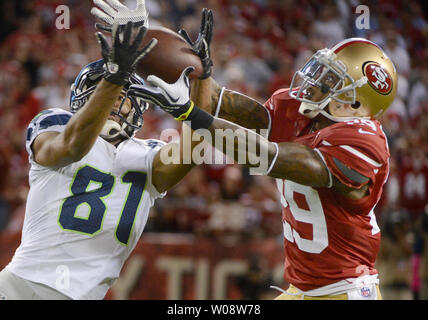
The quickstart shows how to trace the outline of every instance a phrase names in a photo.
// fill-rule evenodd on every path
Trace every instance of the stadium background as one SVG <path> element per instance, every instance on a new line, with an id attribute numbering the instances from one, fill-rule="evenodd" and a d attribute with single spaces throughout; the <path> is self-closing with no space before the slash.
<path id="1" fill-rule="evenodd" d="M 398 96 L 381 121 L 390 143 L 391 159 L 391 173 L 382 199 L 375 212 L 382 231 L 382 242 L 377 264 L 381 277 L 381 286 L 385 299 L 414 299 L 412 291 L 419 291 L 422 299 L 428 299 L 427 237 L 428 233 L 428 44 L 427 2 L 411 0 L 345 1 L 291 0 L 211 0 L 146 0 L 152 25 L 160 24 L 176 31 L 182 26 L 195 38 L 199 29 L 201 8 L 212 8 L 214 15 L 214 37 L 211 50 L 214 63 L 213 76 L 221 84 L 254 97 L 262 103 L 278 88 L 288 86 L 295 70 L 317 49 L 332 45 L 347 37 L 356 36 L 366 37 L 382 46 L 395 63 L 399 75 Z M 127 262 L 119 279 L 107 295 L 106 299 L 270 299 L 278 294 L 268 285 L 287 286 L 282 279 L 282 227 L 275 183 L 271 178 L 249 176 L 247 171 L 239 165 L 206 165 L 197 167 L 163 199 L 157 201 L 139 244 Z M 89 13 L 93 1 L 85 0 L 34 0 L 18 1 L 0 0 L 0 197 L 0 270 L 8 263 L 19 243 L 28 186 L 28 164 L 24 141 L 27 123 L 41 110 L 50 107 L 68 108 L 70 84 L 81 68 L 89 62 L 100 58 L 100 51 L 94 36 L 94 19 Z M 138 137 L 158 138 L 163 129 L 179 127 L 176 122 L 158 110 L 152 109 L 145 113 L 145 124 Z M 357 30 L 355 9 L 361 3 L 370 8 L 370 30 Z M 59 30 L 54 26 L 58 15 L 55 11 L 58 5 L 68 5 L 71 14 L 70 29 Z M 134 0 L 124 1 L 133 7 Z M 422 263 L 418 270 L 418 259 Z"/>

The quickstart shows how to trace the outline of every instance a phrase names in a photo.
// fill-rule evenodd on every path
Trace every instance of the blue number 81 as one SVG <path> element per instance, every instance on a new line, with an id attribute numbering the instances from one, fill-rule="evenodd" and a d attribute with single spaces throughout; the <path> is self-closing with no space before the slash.
<path id="1" fill-rule="evenodd" d="M 101 231 L 106 211 L 106 206 L 103 200 L 111 194 L 115 184 L 115 177 L 108 173 L 103 172 L 89 166 L 84 166 L 77 171 L 70 187 L 71 194 L 62 204 L 58 218 L 58 222 L 62 229 L 79 233 L 93 236 Z M 122 244 L 127 245 L 134 225 L 136 213 L 140 203 L 146 186 L 147 178 L 147 174 L 143 172 L 133 171 L 127 171 L 121 178 L 121 182 L 130 184 L 127 197 L 121 213 L 120 218 L 115 233 L 116 239 Z M 88 216 L 86 218 L 76 216 L 77 208 L 82 205 L 87 205 L 90 209 Z M 88 187 L 93 183 L 100 184 L 99 188 L 88 191 Z"/>

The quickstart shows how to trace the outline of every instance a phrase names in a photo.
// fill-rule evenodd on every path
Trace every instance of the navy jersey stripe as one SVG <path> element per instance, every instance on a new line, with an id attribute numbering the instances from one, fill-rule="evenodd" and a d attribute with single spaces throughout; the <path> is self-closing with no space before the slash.
<path id="1" fill-rule="evenodd" d="M 27 131 L 27 135 L 26 140 L 29 141 L 31 140 L 31 137 L 33 132 L 33 128 L 28 128 Z"/>
<path id="2" fill-rule="evenodd" d="M 40 121 L 39 129 L 45 129 L 52 126 L 61 125 L 66 125 L 71 117 L 71 115 L 67 114 L 59 114 L 55 115 L 49 116 Z"/>

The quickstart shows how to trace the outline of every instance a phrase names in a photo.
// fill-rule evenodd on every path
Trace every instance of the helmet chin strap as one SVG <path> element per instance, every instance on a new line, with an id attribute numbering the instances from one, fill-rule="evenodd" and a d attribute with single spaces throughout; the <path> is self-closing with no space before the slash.
<path id="1" fill-rule="evenodd" d="M 324 110 L 326 106 L 330 103 L 332 99 L 330 98 L 326 100 L 326 101 L 319 105 L 317 104 L 313 104 L 305 102 L 302 102 L 299 108 L 299 113 L 311 119 L 315 118 L 318 114 L 322 114 L 325 117 L 335 122 L 342 122 L 349 121 L 357 119 L 370 119 L 370 117 L 336 117 Z"/>
<path id="2" fill-rule="evenodd" d="M 368 116 L 369 117 L 356 117 L 358 116 L 350 117 L 337 117 L 333 116 L 329 113 L 324 110 L 321 110 L 320 113 L 327 118 L 335 122 L 342 122 L 354 120 L 359 119 L 372 119 Z"/>
<path id="3" fill-rule="evenodd" d="M 315 117 L 320 113 L 321 113 L 326 106 L 330 103 L 331 99 L 331 98 L 328 99 L 320 104 L 314 104 L 306 102 L 301 102 L 301 104 L 299 108 L 299 113 L 311 119 Z"/>
<path id="4" fill-rule="evenodd" d="M 127 125 L 124 122 L 122 126 L 114 120 L 108 119 L 105 124 L 101 131 L 100 136 L 108 141 L 111 141 L 116 139 L 122 136 L 129 137 L 126 133 L 125 129 Z"/>

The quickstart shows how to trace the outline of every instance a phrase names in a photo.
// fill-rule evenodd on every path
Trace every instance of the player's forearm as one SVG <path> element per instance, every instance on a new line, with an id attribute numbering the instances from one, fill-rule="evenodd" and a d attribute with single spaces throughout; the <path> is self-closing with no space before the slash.
<path id="1" fill-rule="evenodd" d="M 115 102 L 119 96 L 123 87 L 109 82 L 103 79 L 97 86 L 97 87 L 84 107 L 79 110 L 70 120 L 64 132 L 64 143 L 73 155 L 74 157 L 79 158 L 87 154 L 94 144 L 102 129 L 107 119 L 110 114 Z"/>
<path id="2" fill-rule="evenodd" d="M 254 130 L 268 129 L 269 125 L 269 116 L 268 112 L 264 106 L 255 100 L 238 92 L 226 89 L 224 89 L 222 93 L 222 87 L 211 77 L 205 80 L 195 80 L 192 85 L 191 98 L 195 103 L 199 107 L 212 115 L 216 115 L 220 118 L 230 121 L 246 128 Z"/>
<path id="3" fill-rule="evenodd" d="M 162 193 L 169 190 L 173 187 L 184 178 L 187 174 L 195 165 L 191 163 L 192 164 L 186 164 L 180 163 L 176 164 L 172 163 L 167 165 L 160 165 L 153 169 L 152 183 L 155 187 L 158 192 Z"/>
<path id="4" fill-rule="evenodd" d="M 191 138 L 193 135 L 193 131 L 187 126 L 183 125 L 179 143 L 169 143 L 162 148 L 154 158 L 152 172 L 152 182 L 157 191 L 161 193 L 167 191 L 173 187 L 186 176 L 189 171 L 195 166 L 191 158 L 191 156 L 193 149 L 201 141 L 195 141 Z"/>
<path id="5" fill-rule="evenodd" d="M 213 78 L 209 77 L 209 78 L 203 80 L 199 79 L 192 80 L 191 86 L 190 97 L 200 108 L 209 113 L 214 115 L 215 111 L 214 100 L 218 94 L 221 89 L 218 85 Z"/>
<path id="6" fill-rule="evenodd" d="M 328 187 L 330 183 L 328 170 L 320 156 L 312 149 L 300 143 L 288 142 L 284 142 L 282 143 L 278 143 L 278 155 L 269 175 L 275 178 L 290 180 L 303 185 L 314 187 Z"/>
<path id="7" fill-rule="evenodd" d="M 221 98 L 221 103 L 218 112 L 218 117 L 233 122 L 251 130 L 255 130 L 260 133 L 260 130 L 265 130 L 269 128 L 269 114 L 267 109 L 261 104 L 255 100 L 239 92 L 228 90 L 226 88 Z M 217 104 L 220 97 L 220 91 L 217 97 Z"/>
<path id="8" fill-rule="evenodd" d="M 312 149 L 304 145 L 292 142 L 275 144 L 251 130 L 246 129 L 228 121 L 221 119 L 215 118 L 208 130 L 215 139 L 212 139 L 214 146 L 221 151 L 229 155 L 233 155 L 233 159 L 239 163 L 251 168 L 252 167 L 265 168 L 258 173 L 264 173 L 276 178 L 287 179 L 303 185 L 318 187 L 327 187 L 330 181 L 328 171 L 319 155 Z M 259 160 L 254 163 L 254 159 Z M 233 153 L 229 151 L 233 149 Z"/>
<path id="9" fill-rule="evenodd" d="M 232 122 L 223 119 L 215 118 L 208 129 L 212 138 L 208 142 L 212 144 L 215 148 L 226 154 L 227 156 L 232 157 L 237 162 L 251 168 L 254 167 L 264 168 L 261 172 L 266 174 L 266 173 L 277 153 L 277 149 L 274 143 L 269 142 L 266 138 L 249 129 L 247 129 Z"/>

